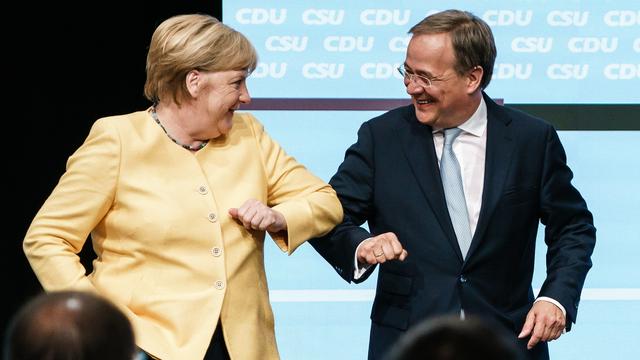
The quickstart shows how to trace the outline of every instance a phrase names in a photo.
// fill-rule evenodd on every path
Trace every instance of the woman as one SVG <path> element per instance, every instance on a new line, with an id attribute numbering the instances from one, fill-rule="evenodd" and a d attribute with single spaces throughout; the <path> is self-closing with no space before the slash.
<path id="1" fill-rule="evenodd" d="M 100 119 L 94 124 L 86 141 L 69 159 L 66 172 L 33 221 L 24 240 L 24 251 L 45 290 L 88 289 L 102 294 L 121 306 L 132 322 L 138 346 L 153 358 L 180 359 L 277 359 L 278 355 L 264 267 L 263 248 L 266 230 L 281 249 L 290 254 L 306 239 L 326 233 L 342 219 L 342 209 L 333 189 L 289 156 L 265 133 L 261 124 L 248 113 L 235 113 L 241 104 L 250 102 L 245 79 L 256 66 L 257 56 L 253 47 L 243 35 L 207 15 L 180 15 L 164 21 L 153 33 L 148 53 L 145 95 L 154 105 L 145 111 Z M 86 275 L 78 255 L 90 233 L 96 256 L 91 274 Z"/>

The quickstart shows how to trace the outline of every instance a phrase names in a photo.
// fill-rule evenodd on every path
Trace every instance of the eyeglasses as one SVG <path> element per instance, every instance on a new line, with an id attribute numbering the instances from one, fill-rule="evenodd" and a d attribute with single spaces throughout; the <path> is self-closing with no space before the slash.
<path id="1" fill-rule="evenodd" d="M 430 78 L 420 75 L 411 72 L 405 69 L 406 68 L 402 65 L 397 68 L 398 72 L 402 75 L 404 79 L 410 81 L 408 82 L 414 81 L 418 85 L 424 87 L 430 87 L 432 84 L 432 80 Z"/>

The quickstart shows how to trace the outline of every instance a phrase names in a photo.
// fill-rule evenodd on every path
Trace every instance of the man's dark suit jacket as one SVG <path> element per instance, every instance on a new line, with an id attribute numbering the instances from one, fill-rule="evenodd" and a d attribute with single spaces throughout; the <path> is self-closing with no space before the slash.
<path id="1" fill-rule="evenodd" d="M 534 300 L 532 285 L 536 236 L 539 222 L 545 225 L 547 276 L 538 294 L 559 301 L 567 311 L 567 328 L 575 321 L 581 292 L 591 261 L 595 238 L 592 216 L 579 192 L 570 184 L 573 175 L 566 163 L 566 156 L 555 129 L 543 120 L 497 104 L 484 94 L 488 114 L 485 174 L 480 216 L 467 258 L 463 260 L 448 213 L 430 126 L 418 123 L 413 105 L 395 109 L 364 123 L 359 129 L 357 142 L 346 151 L 345 159 L 330 182 L 337 192 L 344 208 L 344 221 L 326 236 L 312 240 L 311 244 L 347 282 L 362 282 L 370 275 L 374 267 L 358 280 L 353 279 L 355 250 L 358 244 L 370 236 L 388 232 L 394 232 L 408 253 L 405 262 L 391 261 L 380 266 L 371 317 L 372 322 L 369 347 L 369 359 L 379 359 L 408 328 L 426 318 L 446 314 L 459 314 L 462 307 L 468 316 L 481 316 L 502 324 L 516 336 L 520 332 Z M 546 343 L 540 343 L 528 356 L 535 359 L 549 358 Z M 359 226 L 368 221 L 370 233 Z M 526 341 L 519 341 L 519 346 L 526 348 Z"/>

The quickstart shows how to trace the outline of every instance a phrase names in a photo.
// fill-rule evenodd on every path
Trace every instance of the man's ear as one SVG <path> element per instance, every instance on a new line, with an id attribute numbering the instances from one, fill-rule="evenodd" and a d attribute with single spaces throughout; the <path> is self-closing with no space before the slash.
<path id="1" fill-rule="evenodd" d="M 467 77 L 467 94 L 471 94 L 477 91 L 480 86 L 481 82 L 484 75 L 484 71 L 482 67 L 478 65 L 473 68 L 468 72 Z"/>

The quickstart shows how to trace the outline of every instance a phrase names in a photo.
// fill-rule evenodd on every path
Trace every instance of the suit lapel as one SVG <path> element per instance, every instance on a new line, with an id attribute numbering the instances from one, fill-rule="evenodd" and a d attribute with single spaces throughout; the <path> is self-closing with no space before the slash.
<path id="1" fill-rule="evenodd" d="M 448 214 L 443 188 L 433 141 L 432 127 L 418 123 L 413 106 L 409 106 L 398 129 L 400 139 L 403 146 L 403 151 L 423 194 L 441 226 L 448 238 L 451 246 L 462 263 L 462 255 L 450 220 Z"/>
<path id="2" fill-rule="evenodd" d="M 481 209 L 476 230 L 469 251 L 467 258 L 471 256 L 483 238 L 485 232 L 490 219 L 503 191 L 505 180 L 511 165 L 515 142 L 513 140 L 512 128 L 510 126 L 511 120 L 500 107 L 485 94 L 484 98 L 487 105 L 487 115 L 488 119 L 485 167 L 485 171 L 482 200 Z"/>

